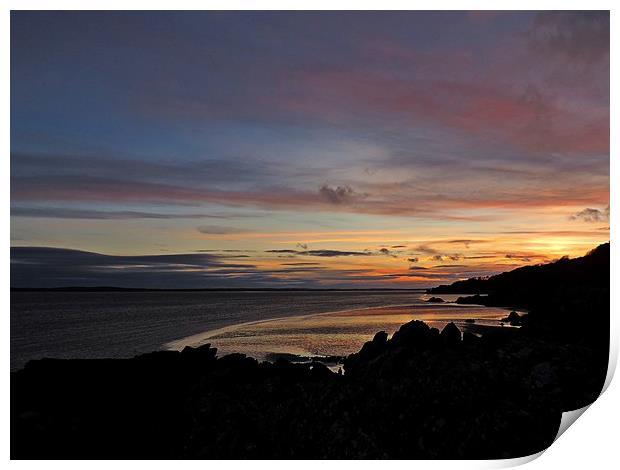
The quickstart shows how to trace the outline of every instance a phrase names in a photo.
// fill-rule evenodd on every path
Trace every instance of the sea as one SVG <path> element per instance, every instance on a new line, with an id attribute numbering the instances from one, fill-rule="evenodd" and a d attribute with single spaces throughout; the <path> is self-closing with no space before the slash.
<path id="1" fill-rule="evenodd" d="M 443 295 L 444 303 L 429 303 L 424 290 L 372 291 L 346 291 L 151 291 L 67 292 L 49 291 L 11 292 L 10 333 L 10 361 L 12 371 L 21 368 L 30 360 L 46 357 L 61 358 L 125 358 L 156 350 L 180 350 L 186 346 L 195 346 L 207 343 L 218 348 L 218 355 L 240 352 L 264 361 L 283 354 L 303 356 L 340 356 L 355 352 L 379 330 L 392 334 L 401 325 L 414 319 L 422 320 L 439 329 L 452 320 L 463 330 L 477 326 L 501 326 L 501 319 L 508 315 L 505 309 L 455 304 L 456 295 Z"/>

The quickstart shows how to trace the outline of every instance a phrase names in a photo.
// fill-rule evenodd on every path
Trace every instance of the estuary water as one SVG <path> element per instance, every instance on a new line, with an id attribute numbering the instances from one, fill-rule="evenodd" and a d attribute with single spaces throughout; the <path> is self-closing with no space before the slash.
<path id="1" fill-rule="evenodd" d="M 354 352 L 378 331 L 384 330 L 391 334 L 402 324 L 415 318 L 439 327 L 452 320 L 466 329 L 470 324 L 465 319 L 474 319 L 478 325 L 499 326 L 499 321 L 507 312 L 501 309 L 451 304 L 429 304 L 423 290 L 393 291 L 188 291 L 114 292 L 11 292 L 11 370 L 23 367 L 28 360 L 45 357 L 76 358 L 131 357 L 138 354 L 160 349 L 180 349 L 186 345 L 196 345 L 208 342 L 219 348 L 220 354 L 242 352 L 262 360 L 273 354 L 284 353 L 304 355 L 342 355 Z M 457 296 L 443 296 L 448 302 Z"/>

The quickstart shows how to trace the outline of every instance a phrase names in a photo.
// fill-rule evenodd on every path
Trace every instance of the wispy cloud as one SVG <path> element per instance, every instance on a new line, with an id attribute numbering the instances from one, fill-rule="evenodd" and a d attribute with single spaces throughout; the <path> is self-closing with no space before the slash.
<path id="1" fill-rule="evenodd" d="M 75 167 L 71 171 L 81 170 L 85 174 L 49 174 L 38 176 L 27 176 L 17 169 L 11 180 L 11 198 L 14 205 L 51 203 L 72 204 L 77 200 L 83 205 L 111 204 L 119 206 L 146 204 L 164 204 L 176 206 L 180 212 L 187 212 L 187 207 L 209 204 L 217 204 L 233 208 L 277 210 L 301 209 L 306 211 L 335 212 L 386 215 L 410 215 L 431 219 L 456 220 L 489 220 L 487 215 L 464 215 L 463 211 L 520 209 L 583 205 L 608 199 L 609 191 L 599 178 L 581 184 L 581 191 L 575 191 L 571 180 L 548 181 L 546 185 L 557 184 L 555 188 L 550 187 L 543 193 L 524 193 L 510 187 L 499 189 L 490 186 L 484 191 L 473 193 L 462 186 L 463 175 L 456 181 L 436 179 L 437 188 L 449 188 L 445 194 L 424 190 L 413 183 L 371 186 L 362 198 L 353 189 L 324 187 L 322 192 L 302 187 L 297 188 L 268 185 L 239 186 L 237 182 L 223 180 L 220 185 L 206 185 L 198 179 L 191 184 L 171 178 L 167 181 L 144 178 L 140 173 L 127 173 L 120 168 L 115 176 L 106 172 L 99 175 L 86 164 L 82 167 Z M 19 158 L 11 167 L 20 167 Z"/>
<path id="2" fill-rule="evenodd" d="M 326 249 L 316 250 L 304 250 L 304 251 L 288 249 L 274 249 L 272 250 L 267 250 L 266 253 L 292 254 L 302 256 L 330 257 L 351 256 L 372 256 L 374 253 L 367 251 L 353 251 L 331 250 Z"/>
<path id="3" fill-rule="evenodd" d="M 234 227 L 215 225 L 203 225 L 196 228 L 200 233 L 209 234 L 234 234 L 247 232 L 248 230 L 246 229 Z"/>
<path id="4" fill-rule="evenodd" d="M 532 51 L 545 57 L 554 56 L 591 65 L 592 63 L 602 59 L 608 60 L 610 41 L 610 16 L 608 11 L 545 11 L 538 14 L 529 32 Z"/>
<path id="5" fill-rule="evenodd" d="M 551 260 L 548 256 L 537 253 L 531 253 L 517 252 L 515 253 L 509 253 L 505 255 L 505 258 L 525 262 L 530 262 L 532 261 L 543 262 Z"/>
<path id="6" fill-rule="evenodd" d="M 321 197 L 330 203 L 335 204 L 347 204 L 353 202 L 362 198 L 364 196 L 355 192 L 351 187 L 347 185 L 334 187 L 324 185 L 319 188 L 319 193 Z"/>
<path id="7" fill-rule="evenodd" d="M 610 210 L 609 205 L 603 210 L 592 208 L 587 208 L 580 211 L 570 216 L 570 220 L 580 220 L 586 222 L 600 222 L 609 221 Z"/>
<path id="8" fill-rule="evenodd" d="M 17 217 L 44 218 L 73 219 L 116 220 L 145 219 L 206 219 L 210 218 L 223 219 L 231 218 L 227 215 L 217 215 L 201 213 L 169 213 L 122 210 L 112 211 L 88 209 L 77 209 L 53 207 L 46 208 L 40 207 L 11 207 L 11 215 Z"/>
<path id="9" fill-rule="evenodd" d="M 397 254 L 387 248 L 384 247 L 379 249 L 379 253 L 383 255 L 393 257 L 397 257 Z"/>
<path id="10" fill-rule="evenodd" d="M 417 246 L 413 248 L 414 251 L 422 253 L 428 255 L 434 255 L 438 254 L 438 251 L 430 246 L 425 244 L 423 244 Z"/>

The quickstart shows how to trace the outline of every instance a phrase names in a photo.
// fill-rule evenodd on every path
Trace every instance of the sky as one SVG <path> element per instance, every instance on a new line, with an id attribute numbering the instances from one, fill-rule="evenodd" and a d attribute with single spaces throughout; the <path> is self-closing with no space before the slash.
<path id="1" fill-rule="evenodd" d="M 609 239 L 609 13 L 601 12 L 11 12 L 11 282 L 13 287 L 106 286 L 171 288 L 262 287 L 408 288 L 425 287 L 582 254 Z"/>

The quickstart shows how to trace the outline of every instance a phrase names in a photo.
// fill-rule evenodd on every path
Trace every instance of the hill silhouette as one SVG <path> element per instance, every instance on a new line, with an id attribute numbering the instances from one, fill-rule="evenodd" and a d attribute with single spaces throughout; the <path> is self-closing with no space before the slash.
<path id="1" fill-rule="evenodd" d="M 529 308 L 542 307 L 552 304 L 557 304 L 561 298 L 563 304 L 568 300 L 581 298 L 594 291 L 609 289 L 610 277 L 610 242 L 600 245 L 582 257 L 571 259 L 564 257 L 552 263 L 521 267 L 513 270 L 486 278 L 473 278 L 429 289 L 427 292 L 435 294 L 483 294 L 488 297 L 462 298 L 460 303 L 478 303 L 486 305 Z"/>

